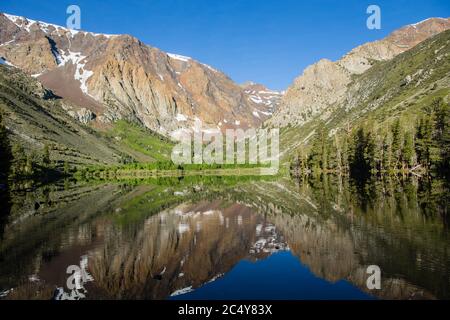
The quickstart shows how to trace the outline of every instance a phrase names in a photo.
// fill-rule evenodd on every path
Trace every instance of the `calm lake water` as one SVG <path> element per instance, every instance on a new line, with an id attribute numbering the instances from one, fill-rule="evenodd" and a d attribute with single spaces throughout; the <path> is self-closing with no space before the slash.
<path id="1" fill-rule="evenodd" d="M 381 179 L 358 184 L 327 177 L 313 180 L 300 182 L 289 179 L 233 181 L 229 178 L 192 179 L 188 181 L 176 179 L 151 181 L 130 184 L 118 183 L 65 183 L 37 188 L 28 192 L 12 192 L 3 200 L 0 248 L 0 295 L 5 299 L 318 299 L 450 299 L 450 239 L 448 227 L 448 189 L 444 182 L 412 179 L 399 180 Z M 369 290 L 366 285 L 369 265 L 378 265 L 381 270 L 381 289 Z"/>

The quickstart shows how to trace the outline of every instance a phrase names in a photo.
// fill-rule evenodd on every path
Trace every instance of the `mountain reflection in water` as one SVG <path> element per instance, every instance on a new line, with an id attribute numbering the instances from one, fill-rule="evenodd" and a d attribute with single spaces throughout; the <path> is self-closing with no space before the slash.
<path id="1" fill-rule="evenodd" d="M 341 182 L 323 180 L 299 184 L 285 178 L 280 181 L 258 181 L 219 187 L 205 184 L 167 185 L 162 184 L 131 186 L 114 184 L 74 186 L 54 186 L 39 189 L 32 193 L 16 193 L 11 196 L 10 213 L 6 220 L 0 247 L 0 291 L 5 299 L 51 299 L 57 286 L 66 291 L 67 267 L 87 260 L 87 271 L 94 281 L 84 283 L 84 298 L 91 299 L 361 299 L 384 298 L 406 299 L 413 298 L 449 298 L 449 240 L 445 217 L 439 216 L 439 203 L 434 202 L 434 212 L 429 204 L 420 203 L 422 188 L 417 182 L 406 182 L 402 185 L 368 188 L 373 200 L 364 203 L 359 200 L 368 198 L 352 186 Z M 366 288 L 367 265 L 378 264 L 382 271 L 382 290 L 370 290 Z M 380 195 L 377 188 L 381 188 L 383 200 L 373 198 Z"/>

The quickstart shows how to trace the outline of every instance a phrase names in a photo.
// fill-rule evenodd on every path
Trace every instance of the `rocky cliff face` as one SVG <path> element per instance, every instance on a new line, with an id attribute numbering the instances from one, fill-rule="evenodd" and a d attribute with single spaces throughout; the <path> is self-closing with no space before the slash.
<path id="1" fill-rule="evenodd" d="M 38 80 L 28 76 L 16 68 L 0 65 L 0 111 L 4 117 L 10 140 L 12 145 L 19 143 L 25 150 L 26 154 L 32 154 L 36 157 L 43 152 L 44 148 L 48 147 L 51 160 L 57 168 L 63 166 L 65 162 L 73 166 L 85 165 L 114 164 L 120 163 L 122 158 L 133 157 L 133 153 L 116 140 L 98 135 L 81 124 L 86 124 L 94 118 L 93 112 L 83 108 L 78 110 L 72 109 L 53 96 Z"/>
<path id="2" fill-rule="evenodd" d="M 144 44 L 136 38 L 126 35 L 109 35 L 71 30 L 59 26 L 5 14 L 0 14 L 0 56 L 7 62 L 38 78 L 44 85 L 73 105 L 90 111 L 95 115 L 90 117 L 101 123 L 108 123 L 120 119 L 136 120 L 153 130 L 166 134 L 180 127 L 190 127 L 197 117 L 208 126 L 221 128 L 236 127 L 257 127 L 274 112 L 281 94 L 262 87 L 250 88 L 241 87 L 220 71 L 187 57 L 167 53 Z"/>
<path id="3" fill-rule="evenodd" d="M 267 124 L 274 126 L 302 125 L 315 116 L 331 110 L 343 100 L 354 75 L 362 74 L 378 61 L 390 60 L 399 54 L 408 50 L 427 39 L 450 28 L 450 18 L 431 18 L 415 24 L 406 26 L 394 32 L 384 39 L 357 47 L 336 62 L 324 59 L 306 69 L 302 75 L 296 79 L 283 98 L 277 111 Z"/>

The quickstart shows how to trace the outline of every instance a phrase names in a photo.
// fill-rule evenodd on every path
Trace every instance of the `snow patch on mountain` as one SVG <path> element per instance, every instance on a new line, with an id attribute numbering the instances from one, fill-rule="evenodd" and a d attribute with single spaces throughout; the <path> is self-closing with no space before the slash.
<path id="1" fill-rule="evenodd" d="M 77 67 L 77 70 L 75 74 L 75 80 L 79 80 L 81 84 L 80 83 L 80 88 L 85 94 L 89 95 L 87 85 L 86 83 L 89 78 L 94 74 L 93 71 L 85 70 L 83 64 L 83 67 L 79 69 Z"/>
<path id="2" fill-rule="evenodd" d="M 249 99 L 253 101 L 254 103 L 259 104 L 263 103 L 262 99 L 261 98 L 261 97 L 254 96 L 250 96 Z"/>
<path id="3" fill-rule="evenodd" d="M 192 59 L 191 58 L 186 56 L 170 53 L 167 53 L 168 56 L 173 59 L 185 62 L 187 62 Z"/>
<path id="4" fill-rule="evenodd" d="M 3 13 L 3 15 L 16 25 L 16 26 L 20 28 L 24 28 L 27 32 L 31 32 L 31 26 L 36 25 L 39 29 L 48 34 L 52 32 L 50 29 L 52 26 L 59 35 L 62 33 L 69 34 L 73 37 L 80 33 L 83 34 L 89 34 L 95 37 L 103 36 L 107 38 L 114 37 L 118 35 L 98 33 L 89 32 L 78 30 L 70 29 L 59 25 L 38 21 L 19 16 Z"/>
<path id="5" fill-rule="evenodd" d="M 0 44 L 0 48 L 2 46 L 6 46 L 12 43 L 16 40 L 15 36 L 13 39 L 2 44 Z"/>
<path id="6" fill-rule="evenodd" d="M 434 18 L 432 17 L 433 18 L 428 18 L 413 24 L 408 25 L 415 28 L 419 25 L 430 20 L 438 19 L 439 20 L 444 20 L 446 21 L 447 19 L 439 17 Z"/>
<path id="7" fill-rule="evenodd" d="M 216 73 L 220 72 L 219 71 L 210 66 L 206 64 L 202 64 L 204 63 L 201 64 L 210 70 Z"/>
<path id="8" fill-rule="evenodd" d="M 86 81 L 94 74 L 93 71 L 87 70 L 85 67 L 86 63 L 86 56 L 82 55 L 81 52 L 71 52 L 70 49 L 67 53 L 61 49 L 61 54 L 58 55 L 59 62 L 58 66 L 64 66 L 70 62 L 77 67 L 74 75 L 74 79 L 80 81 L 80 88 L 85 94 L 89 95 L 87 86 Z"/>
<path id="9" fill-rule="evenodd" d="M 283 93 L 276 91 L 268 89 L 265 86 L 251 82 L 249 82 L 242 85 L 244 88 L 244 93 L 246 94 L 248 101 L 254 104 L 255 107 L 252 113 L 255 118 L 262 119 L 265 117 L 271 116 L 279 106 Z"/>
<path id="10" fill-rule="evenodd" d="M 8 14 L 4 13 L 4 16 L 7 18 L 17 26 L 20 27 L 20 24 L 19 26 L 18 22 L 21 18 L 21 17 Z"/>
<path id="11" fill-rule="evenodd" d="M 179 123 L 180 122 L 187 121 L 188 119 L 185 115 L 181 114 L 177 114 L 176 119 Z"/>

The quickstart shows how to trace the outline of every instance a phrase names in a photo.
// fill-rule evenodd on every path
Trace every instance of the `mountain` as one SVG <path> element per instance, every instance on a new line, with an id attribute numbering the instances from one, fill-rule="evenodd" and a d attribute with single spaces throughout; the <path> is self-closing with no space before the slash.
<path id="1" fill-rule="evenodd" d="M 130 35 L 110 35 L 71 30 L 58 26 L 0 13 L 0 61 L 3 66 L 2 72 L 20 74 L 21 83 L 41 88 L 49 94 L 37 102 L 49 116 L 58 115 L 77 120 L 78 125 L 107 141 L 108 154 L 102 155 L 74 142 L 75 136 L 68 139 L 76 151 L 87 154 L 98 162 L 102 159 L 114 163 L 125 161 L 130 157 L 142 161 L 167 159 L 169 144 L 151 131 L 167 135 L 174 129 L 190 127 L 197 118 L 208 126 L 221 129 L 264 125 L 282 128 L 281 145 L 285 157 L 292 150 L 308 141 L 313 135 L 319 121 L 326 122 L 331 133 L 353 125 L 383 109 L 384 114 L 404 109 L 413 110 L 414 99 L 421 101 L 430 96 L 446 97 L 447 80 L 446 47 L 445 41 L 432 50 L 421 45 L 437 35 L 445 37 L 445 30 L 450 29 L 450 19 L 432 18 L 397 30 L 384 39 L 357 47 L 338 61 L 321 60 L 308 68 L 285 93 L 270 90 L 262 85 L 250 82 L 239 85 L 218 70 L 187 57 L 168 53 L 144 44 Z M 16 137 L 22 137 L 31 131 L 26 125 L 16 129 Z M 61 145 L 67 144 L 57 135 L 49 139 Z M 48 130 L 38 134 L 41 140 L 48 139 Z M 15 112 L 10 101 L 10 114 Z M 116 151 L 123 147 L 123 154 Z M 411 51 L 418 57 L 410 57 Z M 408 56 L 408 63 L 402 62 Z M 52 109 L 46 110 L 48 103 Z M 25 113 L 31 112 L 21 107 Z"/>
<path id="2" fill-rule="evenodd" d="M 82 118 L 83 122 L 92 121 L 96 127 L 105 127 L 120 119 L 136 121 L 155 131 L 165 135 L 179 127 L 190 127 L 197 117 L 209 126 L 222 128 L 258 126 L 274 112 L 281 94 L 261 87 L 257 90 L 247 90 L 232 81 L 228 76 L 213 68 L 188 57 L 167 53 L 145 44 L 130 35 L 108 35 L 67 29 L 63 27 L 7 14 L 0 14 L 0 56 L 6 62 L 39 79 L 42 84 L 64 99 L 67 108 L 75 115 L 84 107 Z"/>
<path id="3" fill-rule="evenodd" d="M 349 88 L 354 82 L 354 77 L 364 73 L 380 61 L 387 61 L 408 50 L 425 40 L 441 32 L 450 29 L 450 18 L 432 18 L 407 26 L 395 31 L 384 39 L 359 46 L 351 51 L 339 60 L 334 62 L 324 59 L 306 68 L 302 75 L 296 79 L 288 89 L 273 117 L 267 121 L 267 125 L 285 127 L 289 125 L 295 126 L 304 125 L 316 116 L 332 111 L 343 102 L 346 97 Z"/>
<path id="4" fill-rule="evenodd" d="M 47 89 L 36 79 L 27 75 L 17 68 L 9 66 L 0 65 L 0 112 L 4 117 L 4 122 L 12 145 L 20 144 L 28 155 L 33 154 L 37 157 L 41 156 L 45 147 L 49 149 L 50 160 L 58 166 L 62 166 L 65 161 L 71 166 L 86 165 L 105 165 L 118 164 L 131 159 L 145 162 L 170 158 L 170 143 L 147 130 L 128 124 L 126 128 L 129 136 L 133 138 L 133 144 L 123 138 L 123 129 L 121 129 L 121 122 L 116 123 L 109 134 L 98 132 L 74 119 L 64 108 L 64 102 Z M 147 149 L 152 148 L 157 150 L 151 152 L 139 146 L 143 143 Z M 77 116 L 82 116 L 82 111 Z"/>
<path id="5" fill-rule="evenodd" d="M 257 84 L 252 82 L 248 82 L 240 86 L 244 89 L 244 93 L 248 96 L 248 99 L 255 103 L 257 106 L 252 113 L 255 117 L 264 121 L 270 118 L 277 109 L 281 101 L 283 94 L 282 92 L 271 90 L 261 84 Z"/>
<path id="6" fill-rule="evenodd" d="M 322 111 L 300 126 L 291 126 L 283 130 L 280 143 L 284 148 L 284 160 L 297 153 L 305 152 L 311 154 L 311 146 L 323 144 L 323 149 L 317 153 L 323 159 L 324 167 L 342 163 L 342 167 L 348 167 L 348 160 L 355 161 L 354 152 L 365 153 L 360 162 L 375 169 L 383 168 L 395 171 L 400 166 L 411 169 L 415 167 L 427 168 L 435 166 L 444 172 L 447 165 L 442 165 L 448 158 L 448 123 L 450 100 L 450 30 L 446 30 L 420 43 L 411 49 L 390 60 L 378 62 L 365 72 L 359 75 L 354 75 L 339 103 Z M 424 142 L 422 137 L 423 121 L 427 123 L 426 135 L 428 140 Z M 317 156 L 309 157 L 311 164 L 316 164 Z"/>

